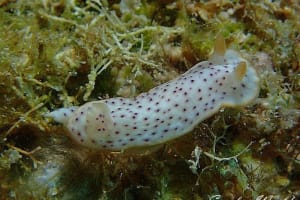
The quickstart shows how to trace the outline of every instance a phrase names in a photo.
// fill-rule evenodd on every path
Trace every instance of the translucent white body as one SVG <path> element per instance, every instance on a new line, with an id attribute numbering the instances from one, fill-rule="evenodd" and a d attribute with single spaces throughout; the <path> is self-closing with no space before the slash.
<path id="1" fill-rule="evenodd" d="M 134 98 L 112 98 L 105 100 L 89 102 L 80 107 L 64 108 L 54 111 L 49 114 L 55 120 L 64 124 L 69 131 L 72 138 L 79 143 L 89 148 L 98 149 L 106 149 L 116 151 L 122 150 L 134 147 L 143 147 L 155 145 L 171 140 L 189 132 L 200 122 L 214 114 L 223 106 L 240 106 L 246 104 L 256 97 L 259 89 L 258 84 L 259 80 L 255 71 L 248 63 L 235 52 L 230 49 L 223 53 L 215 52 L 209 60 L 198 63 L 185 73 L 175 79 L 154 88 L 149 91 Z"/>

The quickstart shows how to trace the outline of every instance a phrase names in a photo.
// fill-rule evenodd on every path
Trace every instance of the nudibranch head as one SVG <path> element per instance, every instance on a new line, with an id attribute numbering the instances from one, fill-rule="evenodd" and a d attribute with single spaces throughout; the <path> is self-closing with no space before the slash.
<path id="1" fill-rule="evenodd" d="M 98 149 L 105 149 L 114 151 L 118 151 L 131 148 L 153 146 L 176 138 L 190 131 L 200 122 L 214 114 L 223 106 L 241 106 L 247 104 L 257 96 L 259 89 L 259 80 L 255 71 L 246 60 L 233 50 L 226 50 L 224 39 L 219 37 L 216 41 L 215 49 L 213 54 L 208 61 L 204 61 L 197 64 L 185 73 L 178 77 L 164 84 L 158 86 L 145 93 L 143 93 L 134 98 L 114 98 L 98 101 L 89 102 L 79 107 L 65 108 L 60 109 L 49 114 L 55 120 L 64 124 L 67 128 L 72 138 L 80 144 L 89 148 Z"/>

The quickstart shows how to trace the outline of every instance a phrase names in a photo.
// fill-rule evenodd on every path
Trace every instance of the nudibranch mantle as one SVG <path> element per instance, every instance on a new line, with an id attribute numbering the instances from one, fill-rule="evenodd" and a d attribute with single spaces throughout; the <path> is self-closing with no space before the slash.
<path id="1" fill-rule="evenodd" d="M 132 148 L 152 146 L 169 141 L 185 134 L 192 130 L 197 124 L 217 112 L 221 107 L 228 106 L 239 106 L 246 105 L 257 96 L 259 89 L 259 79 L 255 71 L 246 60 L 241 57 L 238 53 L 225 47 L 225 43 L 223 38 L 217 37 L 213 54 L 208 61 L 203 61 L 195 65 L 185 73 L 175 79 L 154 88 L 147 92 L 141 94 L 134 98 L 123 98 L 121 97 L 89 102 L 79 107 L 61 108 L 46 115 L 63 124 L 67 127 L 71 137 L 80 144 L 91 149 L 104 149 L 112 151 L 120 151 Z"/>

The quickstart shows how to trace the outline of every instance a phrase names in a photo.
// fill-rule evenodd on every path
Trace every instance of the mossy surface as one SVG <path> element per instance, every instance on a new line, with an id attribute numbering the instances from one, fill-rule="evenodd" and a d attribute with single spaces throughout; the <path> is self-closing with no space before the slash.
<path id="1" fill-rule="evenodd" d="M 42 0 L 22 1 L 0 0 L 0 172 L 0 199 L 128 199 L 248 199 L 295 199 L 300 197 L 300 147 L 299 143 L 300 89 L 300 4 L 296 1 L 222 1 L 162 0 L 158 1 L 136 0 L 107 1 L 103 0 Z M 189 134 L 146 154 L 128 154 L 90 151 L 75 144 L 68 138 L 64 128 L 43 117 L 45 113 L 57 108 L 83 104 L 88 101 L 118 96 L 133 97 L 175 77 L 187 70 L 194 64 L 208 58 L 212 50 L 215 36 L 220 33 L 225 37 L 227 45 L 237 50 L 252 63 L 260 76 L 260 94 L 256 100 L 244 108 L 226 108 L 202 123 Z"/>

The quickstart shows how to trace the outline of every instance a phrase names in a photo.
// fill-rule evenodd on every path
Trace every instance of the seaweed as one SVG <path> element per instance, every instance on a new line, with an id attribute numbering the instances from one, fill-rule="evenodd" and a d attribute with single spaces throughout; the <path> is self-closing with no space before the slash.
<path id="1" fill-rule="evenodd" d="M 2 0 L 0 4 L 0 156 L 0 199 L 256 199 L 292 199 L 299 198 L 300 178 L 299 113 L 300 97 L 299 59 L 300 35 L 299 15 L 300 7 L 298 1 L 231 1 L 133 0 L 110 1 L 102 0 L 42 0 L 24 1 Z M 44 117 L 45 113 L 56 108 L 82 104 L 92 100 L 118 96 L 133 97 L 175 77 L 197 62 L 207 59 L 211 52 L 214 39 L 219 32 L 224 36 L 227 44 L 236 49 L 251 62 L 260 75 L 260 94 L 256 100 L 245 108 L 226 108 L 202 123 L 189 134 L 147 154 L 129 154 L 91 151 L 78 146 L 68 139 L 63 128 Z"/>

